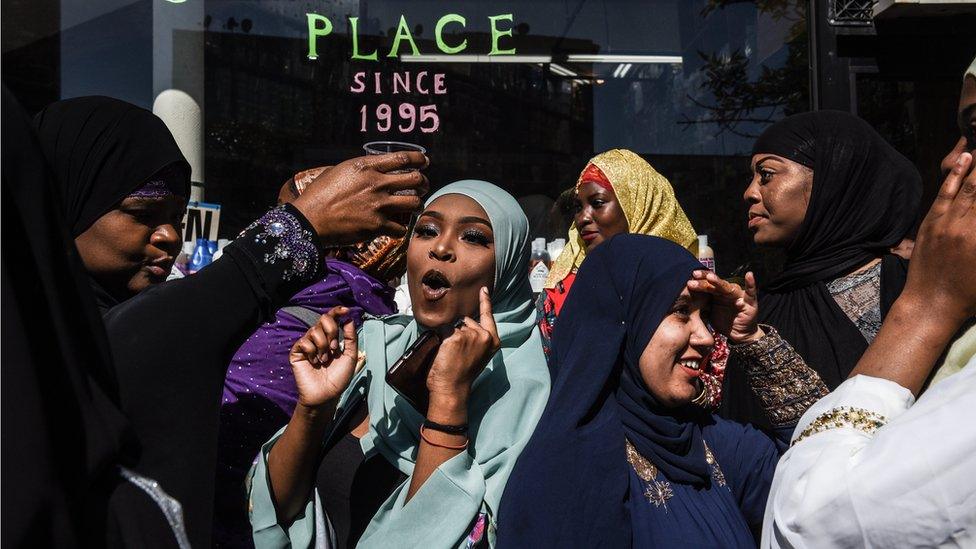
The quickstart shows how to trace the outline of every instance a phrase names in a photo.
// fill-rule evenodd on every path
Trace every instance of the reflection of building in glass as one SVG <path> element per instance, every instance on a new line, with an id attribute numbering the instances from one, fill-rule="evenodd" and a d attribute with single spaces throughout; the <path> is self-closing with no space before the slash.
<path id="1" fill-rule="evenodd" d="M 401 63 L 395 60 L 372 63 L 350 63 L 346 36 L 330 36 L 318 41 L 318 61 L 307 60 L 305 40 L 240 34 L 208 33 L 206 40 L 206 114 L 209 199 L 224 203 L 228 230 L 236 229 L 274 197 L 274 186 L 295 170 L 314 164 L 332 164 L 361 152 L 361 143 L 385 137 L 417 142 L 427 147 L 436 162 L 429 173 L 435 187 L 459 178 L 474 177 L 495 181 L 518 195 L 534 193 L 553 194 L 575 182 L 580 167 L 592 153 L 592 116 L 590 86 L 569 83 L 538 64 Z M 402 102 L 436 105 L 441 122 L 438 132 L 426 134 L 416 129 L 407 134 L 377 132 L 373 124 L 361 132 L 361 108 L 372 114 L 382 102 L 396 107 Z M 392 72 L 422 70 L 443 73 L 448 93 L 442 95 L 390 94 Z M 350 93 L 354 73 L 366 71 L 367 90 L 363 93 Z M 373 94 L 373 72 L 380 72 L 385 93 Z M 472 42 L 483 37 L 468 35 Z"/>
<path id="2" fill-rule="evenodd" d="M 387 137 L 426 145 L 435 161 L 429 174 L 435 187 L 463 177 L 493 179 L 530 203 L 544 204 L 573 183 L 588 157 L 610 147 L 628 147 L 641 154 L 669 178 L 699 232 L 708 233 L 723 275 L 731 272 L 751 255 L 740 194 L 749 176 L 747 157 L 753 139 L 768 123 L 791 113 L 820 107 L 847 110 L 864 118 L 921 169 L 930 198 L 940 182 L 939 161 L 959 133 L 953 124 L 961 72 L 972 59 L 976 6 L 962 2 L 929 3 L 880 1 L 853 26 L 838 20 L 833 0 L 609 0 L 601 1 L 533 0 L 432 2 L 428 0 L 210 0 L 176 3 L 147 0 L 100 0 L 96 3 L 59 0 L 3 0 L 3 82 L 34 112 L 52 100 L 90 93 L 112 95 L 148 107 L 157 93 L 172 87 L 188 92 L 205 112 L 207 200 L 223 203 L 221 236 L 231 236 L 273 202 L 277 185 L 295 170 L 317 164 L 331 164 L 360 153 L 362 142 Z M 350 93 L 355 73 L 380 71 L 386 83 L 396 71 L 443 73 L 448 93 L 442 95 Z M 434 37 L 437 21 L 447 13 L 463 14 L 466 25 L 449 24 L 445 37 L 451 45 L 467 39 L 466 62 L 405 59 L 411 48 L 403 43 L 399 59 L 386 58 L 402 15 L 422 54 L 439 54 Z M 377 131 L 376 110 L 386 104 L 394 118 L 401 103 L 413 104 L 406 110 L 435 107 L 440 126 L 436 133 Z M 486 63 L 492 37 L 488 16 L 511 13 L 512 36 L 501 39 L 522 57 L 518 63 Z M 335 25 L 332 34 L 318 41 L 319 60 L 307 60 L 307 11 L 321 14 Z M 350 17 L 357 17 L 361 52 L 379 51 L 379 61 L 351 61 Z M 361 132 L 363 108 L 371 118 Z"/>

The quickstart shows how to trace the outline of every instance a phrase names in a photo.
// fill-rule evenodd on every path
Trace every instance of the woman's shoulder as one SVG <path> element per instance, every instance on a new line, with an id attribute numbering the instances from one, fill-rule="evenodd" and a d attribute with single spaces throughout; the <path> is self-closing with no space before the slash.
<path id="1" fill-rule="evenodd" d="M 738 422 L 712 414 L 702 427 L 703 437 L 717 454 L 734 454 L 747 447 L 764 446 L 771 446 L 772 442 L 769 436 L 759 428 L 751 424 Z"/>

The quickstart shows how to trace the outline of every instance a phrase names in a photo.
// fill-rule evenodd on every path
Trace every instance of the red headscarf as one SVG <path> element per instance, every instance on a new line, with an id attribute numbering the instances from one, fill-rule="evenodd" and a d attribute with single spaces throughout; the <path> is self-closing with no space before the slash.
<path id="1" fill-rule="evenodd" d="M 596 184 L 609 191 L 613 192 L 614 190 L 612 185 L 608 178 L 604 174 L 602 170 L 594 164 L 591 163 L 586 166 L 579 179 L 577 184 L 577 188 L 584 183 L 591 182 Z"/>

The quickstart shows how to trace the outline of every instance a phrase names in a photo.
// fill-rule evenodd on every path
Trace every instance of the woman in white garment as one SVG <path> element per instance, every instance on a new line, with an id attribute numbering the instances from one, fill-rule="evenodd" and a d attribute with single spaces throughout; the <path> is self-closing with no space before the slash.
<path id="1" fill-rule="evenodd" d="M 936 361 L 958 328 L 976 314 L 976 239 L 976 176 L 972 154 L 964 151 L 976 147 L 976 73 L 966 75 L 960 114 L 963 138 L 944 163 L 952 168 L 920 229 L 903 294 L 897 299 L 877 336 L 846 381 L 804 413 L 793 436 L 793 446 L 778 464 L 765 515 L 761 547 L 976 547 L 976 430 L 972 418 L 976 405 L 976 359 L 916 400 Z"/>

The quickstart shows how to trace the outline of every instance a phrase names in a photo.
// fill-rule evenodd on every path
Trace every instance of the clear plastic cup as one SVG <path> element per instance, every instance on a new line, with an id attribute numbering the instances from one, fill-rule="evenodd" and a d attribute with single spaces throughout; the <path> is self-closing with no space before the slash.
<path id="1" fill-rule="evenodd" d="M 422 146 L 415 144 L 405 142 L 391 141 L 374 141 L 363 144 L 363 149 L 369 155 L 378 155 L 404 151 L 416 151 L 426 155 L 427 150 Z M 410 214 L 398 220 L 405 225 L 411 230 L 416 220 L 416 214 Z M 416 171 L 416 169 L 402 169 L 386 172 L 391 174 L 406 173 Z M 412 195 L 417 193 L 411 190 L 395 191 L 393 195 Z"/>
<path id="2" fill-rule="evenodd" d="M 391 141 L 374 141 L 363 144 L 363 148 L 366 153 L 370 155 L 378 155 L 404 151 L 416 151 L 426 155 L 427 150 L 422 146 L 415 144 L 405 142 Z M 408 169 L 402 170 L 395 170 L 387 173 L 406 173 L 416 170 Z"/>

